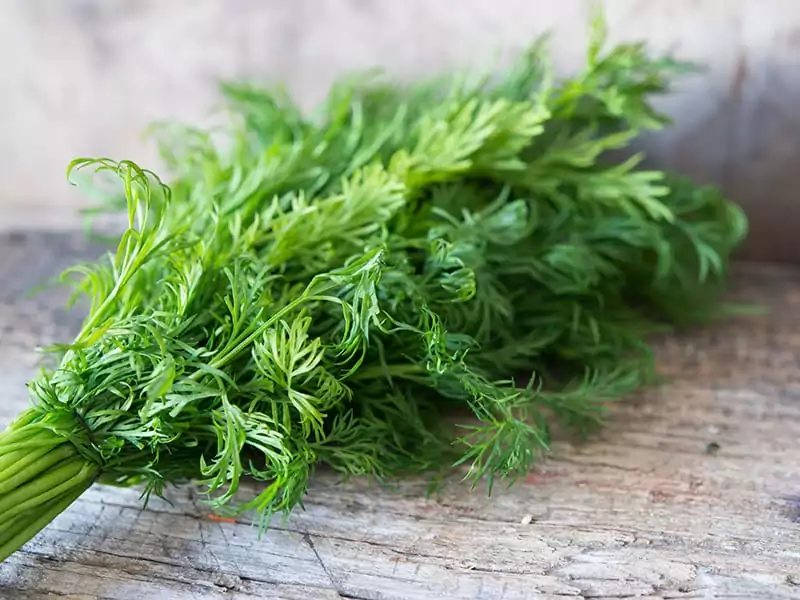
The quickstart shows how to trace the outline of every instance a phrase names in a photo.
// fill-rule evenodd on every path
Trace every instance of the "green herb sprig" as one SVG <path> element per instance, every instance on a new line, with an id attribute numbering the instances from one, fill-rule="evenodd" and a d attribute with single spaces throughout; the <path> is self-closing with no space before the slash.
<path id="1" fill-rule="evenodd" d="M 128 226 L 115 253 L 96 263 L 77 266 L 64 275 L 91 304 L 83 328 L 72 343 L 54 348 L 60 363 L 30 383 L 33 404 L 0 437 L 0 559 L 5 559 L 95 482 L 143 486 L 145 498 L 173 482 L 198 480 L 214 510 L 234 514 L 252 510 L 262 522 L 301 503 L 314 468 L 321 463 L 343 475 L 388 479 L 462 464 L 469 481 L 515 480 L 550 446 L 550 428 L 557 422 L 585 435 L 601 422 L 608 403 L 654 380 L 655 368 L 648 335 L 681 324 L 703 322 L 715 313 L 730 254 L 747 233 L 744 213 L 715 190 L 640 165 L 640 156 L 612 161 L 608 151 L 625 152 L 639 133 L 668 123 L 648 102 L 651 95 L 666 92 L 681 63 L 651 58 L 640 43 L 605 49 L 602 26 L 597 26 L 583 72 L 564 81 L 551 74 L 544 44 L 537 42 L 501 80 L 442 80 L 403 87 L 380 78 L 353 78 L 336 84 L 318 113 L 305 117 L 285 94 L 239 82 L 222 87 L 233 119 L 220 144 L 216 132 L 173 126 L 160 129 L 163 159 L 173 175 L 170 185 L 130 161 L 74 160 L 69 171 L 89 168 L 119 177 L 123 191 L 108 208 L 128 210 Z M 234 497 L 244 477 L 261 482 L 249 501 L 236 504 Z M 460 408 L 472 415 L 453 427 L 451 418 Z"/>

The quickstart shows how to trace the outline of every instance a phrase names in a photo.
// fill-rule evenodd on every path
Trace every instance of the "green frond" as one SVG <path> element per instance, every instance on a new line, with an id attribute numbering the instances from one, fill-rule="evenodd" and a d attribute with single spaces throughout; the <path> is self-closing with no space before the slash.
<path id="1" fill-rule="evenodd" d="M 644 169 L 629 145 L 640 132 L 668 123 L 650 104 L 651 96 L 666 92 L 681 63 L 651 57 L 641 43 L 608 47 L 604 22 L 596 16 L 584 70 L 570 78 L 556 79 L 546 55 L 546 38 L 539 39 L 503 77 L 445 78 L 403 86 L 376 74 L 339 82 L 315 114 L 306 117 L 284 90 L 231 81 L 222 88 L 231 123 L 215 131 L 165 124 L 157 132 L 170 183 L 129 161 L 76 159 L 67 174 L 92 171 L 118 179 L 102 210 L 117 209 L 129 218 L 114 251 L 95 263 L 71 267 L 63 276 L 89 304 L 89 314 L 75 340 L 52 348 L 60 364 L 30 383 L 35 407 L 0 436 L 0 505 L 11 463 L 38 460 L 64 439 L 71 445 L 61 478 L 74 475 L 83 490 L 89 483 L 79 461 L 87 462 L 106 484 L 142 486 L 144 499 L 172 483 L 195 479 L 203 486 L 213 509 L 230 514 L 252 510 L 261 526 L 301 503 L 316 465 L 325 464 L 343 476 L 369 476 L 381 481 L 458 465 L 472 483 L 516 480 L 550 449 L 550 430 L 556 423 L 584 436 L 602 423 L 608 404 L 657 380 L 649 334 L 718 315 L 729 257 L 748 232 L 745 214 L 717 191 L 661 171 Z M 240 483 L 248 477 L 260 484 L 247 498 Z M 59 508 L 65 497 L 41 501 L 47 510 Z M 32 532 L 33 512 L 18 527 Z"/>

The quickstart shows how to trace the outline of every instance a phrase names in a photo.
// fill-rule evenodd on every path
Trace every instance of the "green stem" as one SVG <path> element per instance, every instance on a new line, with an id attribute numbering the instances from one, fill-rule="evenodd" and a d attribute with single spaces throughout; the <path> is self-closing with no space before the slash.
<path id="1" fill-rule="evenodd" d="M 7 467 L 12 466 L 20 460 L 27 456 L 29 454 L 27 452 L 21 449 L 18 449 L 13 451 L 9 451 L 0 455 L 0 476 Z"/>
<path id="2" fill-rule="evenodd" d="M 29 426 L 23 429 L 14 429 L 13 424 L 1 434 L 2 438 L 0 451 L 0 455 L 6 456 L 9 453 L 17 451 L 20 443 L 29 443 L 38 441 L 32 438 L 34 433 Z"/>
<path id="3" fill-rule="evenodd" d="M 34 536 L 84 492 L 94 482 L 101 470 L 100 465 L 82 454 L 72 442 L 38 423 L 32 415 L 23 414 L 24 418 L 0 434 L 0 561 L 4 560 Z"/>
<path id="4" fill-rule="evenodd" d="M 24 485 L 19 486 L 4 494 L 0 500 L 0 524 L 6 522 L 27 510 L 38 506 L 85 482 L 90 484 L 99 469 L 95 468 L 83 458 L 79 456 L 75 456 L 44 472 L 35 474 Z"/>
<path id="5" fill-rule="evenodd" d="M 4 436 L 20 430 L 25 430 L 25 426 L 36 421 L 37 417 L 36 411 L 29 409 L 19 414 L 8 426 L 3 433 Z"/>
<path id="6" fill-rule="evenodd" d="M 390 378 L 398 378 L 417 379 L 427 373 L 426 369 L 418 365 L 408 364 L 402 364 L 398 365 L 379 365 L 361 368 L 350 378 L 354 380 L 361 380 L 392 377 Z"/>
<path id="7" fill-rule="evenodd" d="M 25 518 L 18 518 L 0 526 L 0 539 L 9 539 L 17 534 L 25 528 L 29 526 L 35 519 L 37 515 L 34 511 L 29 511 L 25 516 Z"/>
<path id="8" fill-rule="evenodd" d="M 39 447 L 32 451 L 24 451 L 14 462 L 0 465 L 0 494 L 4 493 L 9 487 L 17 484 L 15 478 L 24 477 L 27 472 L 31 470 L 44 470 L 44 468 L 48 468 L 62 459 L 68 457 L 62 448 L 53 449 L 52 446 Z M 19 453 L 16 452 L 9 455 L 14 457 Z M 51 456 L 58 453 L 57 457 Z"/>
<path id="9" fill-rule="evenodd" d="M 21 528 L 9 531 L 9 535 L 0 534 L 0 562 L 2 562 L 31 539 L 65 510 L 84 492 L 86 488 L 75 488 L 55 499 L 45 507 L 38 518 L 34 518 L 28 522 Z"/>

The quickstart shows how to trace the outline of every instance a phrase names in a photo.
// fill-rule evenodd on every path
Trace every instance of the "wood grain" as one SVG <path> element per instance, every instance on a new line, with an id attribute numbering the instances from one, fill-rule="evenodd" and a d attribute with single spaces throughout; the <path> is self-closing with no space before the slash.
<path id="1" fill-rule="evenodd" d="M 453 480 L 436 496 L 426 498 L 424 481 L 408 481 L 394 488 L 381 488 L 359 481 L 343 484 L 324 472 L 314 478 L 305 508 L 260 538 L 249 524 L 212 520 L 194 488 L 169 489 L 167 502 L 158 499 L 143 511 L 136 491 L 95 487 L 22 550 L 0 566 L 1 600 L 52 598 L 91 600 L 284 598 L 291 599 L 555 599 L 800 598 L 800 270 L 744 265 L 737 270 L 734 296 L 769 305 L 770 315 L 745 318 L 659 342 L 661 366 L 673 382 L 618 405 L 606 430 L 582 446 L 557 443 L 552 457 L 511 490 L 499 490 L 490 498 Z M 62 294 L 53 291 L 29 300 L 23 292 L 77 259 L 93 257 L 100 249 L 83 244 L 79 235 L 29 232 L 0 235 L 0 422 L 5 423 L 26 403 L 24 384 L 37 365 L 33 346 L 69 336 L 79 317 L 59 310 Z"/>

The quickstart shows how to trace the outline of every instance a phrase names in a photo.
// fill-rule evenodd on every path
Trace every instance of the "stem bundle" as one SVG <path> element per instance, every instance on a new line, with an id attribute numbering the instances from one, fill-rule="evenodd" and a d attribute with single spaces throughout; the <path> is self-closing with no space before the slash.
<path id="1" fill-rule="evenodd" d="M 36 412 L 29 410 L 18 418 L 13 424 L 0 434 L 0 561 L 5 559 L 36 534 L 90 487 L 100 471 L 100 466 L 95 462 L 81 455 L 76 446 L 62 435 L 56 433 L 36 421 Z"/>

